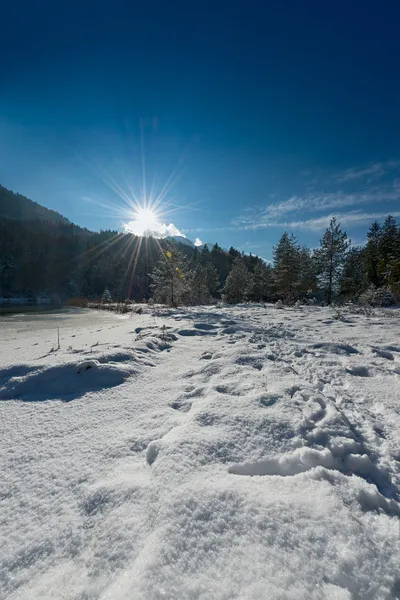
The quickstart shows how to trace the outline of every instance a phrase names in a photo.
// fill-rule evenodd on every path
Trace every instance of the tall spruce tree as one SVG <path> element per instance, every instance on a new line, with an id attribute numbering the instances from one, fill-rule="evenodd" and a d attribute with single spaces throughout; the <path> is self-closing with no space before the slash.
<path id="1" fill-rule="evenodd" d="M 315 255 L 320 284 L 321 289 L 326 293 L 327 303 L 331 304 L 335 292 L 338 288 L 339 280 L 341 276 L 344 263 L 346 258 L 346 254 L 351 243 L 346 232 L 341 230 L 340 225 L 337 221 L 336 217 L 332 217 L 330 224 L 320 242 L 320 248 L 316 251 Z"/>
<path id="2" fill-rule="evenodd" d="M 278 243 L 273 249 L 274 271 L 274 276 L 275 294 L 279 299 L 288 300 L 293 300 L 297 297 L 299 285 L 300 267 L 301 260 L 300 253 L 300 248 L 296 237 L 285 232 L 281 237 Z"/>
<path id="3" fill-rule="evenodd" d="M 238 257 L 234 261 L 231 269 L 227 278 L 222 292 L 224 301 L 231 304 L 240 303 L 244 301 L 251 289 L 251 275 L 246 265 L 242 259 Z"/>

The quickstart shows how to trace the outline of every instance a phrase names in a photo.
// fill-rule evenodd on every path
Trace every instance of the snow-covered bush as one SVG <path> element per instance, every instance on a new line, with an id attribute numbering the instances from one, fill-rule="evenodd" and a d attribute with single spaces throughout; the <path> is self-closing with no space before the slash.
<path id="1" fill-rule="evenodd" d="M 370 286 L 364 293 L 360 295 L 359 300 L 362 305 L 367 305 L 375 307 L 385 307 L 393 305 L 393 296 L 391 290 L 388 288 L 375 288 L 374 286 Z"/>
<path id="2" fill-rule="evenodd" d="M 148 303 L 148 305 L 153 306 L 154 306 L 154 300 L 153 298 L 149 298 Z"/>
<path id="3" fill-rule="evenodd" d="M 275 304 L 275 308 L 278 309 L 283 309 L 283 303 L 281 299 L 279 299 Z"/>

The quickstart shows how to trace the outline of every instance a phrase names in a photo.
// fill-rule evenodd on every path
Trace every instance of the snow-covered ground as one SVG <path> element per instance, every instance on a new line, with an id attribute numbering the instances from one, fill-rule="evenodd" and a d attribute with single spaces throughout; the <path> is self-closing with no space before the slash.
<path id="1" fill-rule="evenodd" d="M 0 597 L 16 600 L 164 599 L 369 599 L 400 598 L 400 314 L 395 309 L 370 316 L 347 314 L 335 321 L 333 309 L 313 307 L 276 309 L 271 306 L 240 306 L 158 311 L 121 317 L 110 313 L 74 310 L 48 315 L 11 316 L 0 320 Z"/>

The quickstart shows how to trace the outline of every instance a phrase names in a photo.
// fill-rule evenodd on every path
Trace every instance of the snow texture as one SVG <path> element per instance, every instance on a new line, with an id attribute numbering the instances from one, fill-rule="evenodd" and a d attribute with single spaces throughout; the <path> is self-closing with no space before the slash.
<path id="1" fill-rule="evenodd" d="M 400 598 L 400 316 L 398 310 L 376 311 L 371 315 L 347 313 L 338 321 L 330 308 L 242 305 L 175 310 L 152 307 L 130 316 L 84 310 L 10 316 L 0 319 L 0 548 L 0 597 L 15 600 L 123 600 L 194 599 L 374 600 Z"/>

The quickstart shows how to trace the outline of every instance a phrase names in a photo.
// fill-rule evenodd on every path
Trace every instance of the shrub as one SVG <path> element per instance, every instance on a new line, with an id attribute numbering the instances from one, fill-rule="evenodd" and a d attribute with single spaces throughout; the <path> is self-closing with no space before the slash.
<path id="1" fill-rule="evenodd" d="M 391 290 L 388 288 L 383 287 L 381 288 L 375 288 L 374 286 L 370 286 L 363 294 L 361 294 L 359 299 L 360 303 L 364 305 L 368 305 L 374 307 L 385 307 L 393 305 L 393 296 Z"/>

